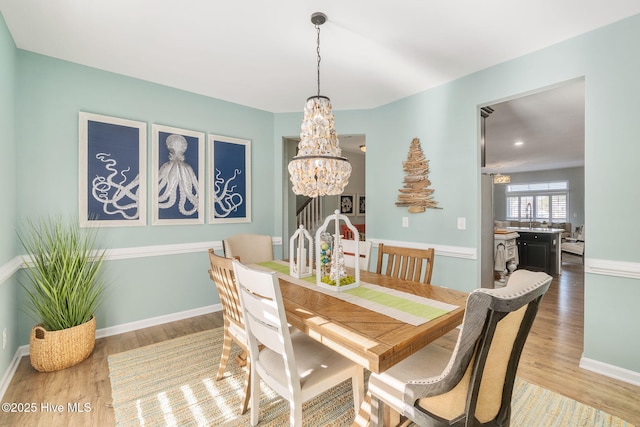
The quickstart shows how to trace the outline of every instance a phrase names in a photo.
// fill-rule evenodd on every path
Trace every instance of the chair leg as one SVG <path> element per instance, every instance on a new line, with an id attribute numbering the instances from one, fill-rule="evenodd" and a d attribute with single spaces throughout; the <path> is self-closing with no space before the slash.
<path id="1" fill-rule="evenodd" d="M 354 421 L 352 425 L 354 427 L 369 427 L 370 423 L 371 413 L 371 394 L 367 393 L 360 407 L 356 412 L 356 416 Z"/>
<path id="2" fill-rule="evenodd" d="M 292 398 L 290 401 L 290 427 L 303 427 L 302 418 L 302 404 L 299 399 Z"/>
<path id="3" fill-rule="evenodd" d="M 222 380 L 226 367 L 230 354 L 232 342 L 231 336 L 228 332 L 225 326 L 224 335 L 223 348 L 220 360 L 219 368 L 217 373 L 216 380 Z"/>
<path id="4" fill-rule="evenodd" d="M 383 427 L 384 413 L 384 403 L 375 396 L 371 394 L 371 405 L 370 420 L 369 427 Z"/>
<path id="5" fill-rule="evenodd" d="M 352 387 L 354 399 L 354 408 L 356 415 L 363 402 L 364 398 L 364 372 L 361 367 L 357 367 L 352 378 Z"/>
<path id="6" fill-rule="evenodd" d="M 247 357 L 246 361 L 246 365 L 245 369 L 247 369 L 243 391 L 244 398 L 241 413 L 243 415 L 248 411 L 251 395 L 251 391 L 250 387 L 251 379 L 251 372 L 250 361 Z"/>
<path id="7" fill-rule="evenodd" d="M 240 367 L 244 367 L 247 363 L 248 356 L 248 352 L 245 350 L 244 350 L 236 356 L 235 360 L 238 366 Z"/>
<path id="8" fill-rule="evenodd" d="M 250 420 L 252 426 L 258 425 L 259 421 L 259 412 L 260 390 L 259 385 L 260 383 L 260 379 L 252 363 L 250 369 L 250 395 L 251 399 Z M 250 361 L 250 359 L 247 360 Z"/>

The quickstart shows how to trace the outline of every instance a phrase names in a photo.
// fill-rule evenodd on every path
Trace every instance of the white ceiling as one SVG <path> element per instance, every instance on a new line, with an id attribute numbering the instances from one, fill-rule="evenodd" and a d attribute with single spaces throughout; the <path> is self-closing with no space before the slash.
<path id="1" fill-rule="evenodd" d="M 76 0 L 0 0 L 0 9 L 18 48 L 272 112 L 300 112 L 307 97 L 316 94 L 316 33 L 309 16 L 318 10 L 328 15 L 328 22 L 321 27 L 321 93 L 331 98 L 335 110 L 373 108 L 448 82 L 457 78 L 545 47 L 630 16 L 640 13 L 640 0 L 483 0 L 454 0 L 437 2 L 422 0 L 280 0 L 273 2 L 258 0 L 231 1 L 227 0 L 120 0 L 98 1 Z"/>
<path id="2" fill-rule="evenodd" d="M 482 171 L 486 173 L 509 173 L 575 167 L 584 166 L 584 79 L 565 85 L 489 106 L 494 110 L 486 120 L 486 166 Z M 521 145 L 514 144 L 521 141 Z"/>

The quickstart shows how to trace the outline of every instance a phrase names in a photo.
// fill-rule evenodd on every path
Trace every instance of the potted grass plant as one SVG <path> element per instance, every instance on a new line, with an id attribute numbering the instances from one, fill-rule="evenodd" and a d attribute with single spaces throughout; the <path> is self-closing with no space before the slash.
<path id="1" fill-rule="evenodd" d="M 30 356 L 32 367 L 41 372 L 48 372 L 60 370 L 82 362 L 90 355 L 94 348 L 96 323 L 94 315 L 102 300 L 104 292 L 104 281 L 102 277 L 102 268 L 105 257 L 105 250 L 95 250 L 97 228 L 80 229 L 75 222 L 67 219 L 50 217 L 36 222 L 28 222 L 24 230 L 18 233 L 19 241 L 27 253 L 24 261 L 27 280 L 21 283 L 28 296 L 27 311 L 39 322 L 32 330 L 30 336 Z"/>

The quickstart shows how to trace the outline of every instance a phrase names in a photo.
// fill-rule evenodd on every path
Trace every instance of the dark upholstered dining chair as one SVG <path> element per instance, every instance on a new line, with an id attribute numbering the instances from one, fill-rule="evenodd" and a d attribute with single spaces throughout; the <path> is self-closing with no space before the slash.
<path id="1" fill-rule="evenodd" d="M 250 397 L 250 392 L 249 388 L 250 380 L 250 369 L 248 355 L 248 344 L 244 321 L 237 288 L 235 281 L 233 269 L 233 259 L 222 257 L 215 254 L 213 249 L 209 249 L 209 256 L 211 268 L 209 271 L 210 277 L 214 282 L 218 292 L 222 307 L 224 327 L 224 334 L 223 349 L 217 374 L 216 380 L 222 380 L 230 354 L 232 342 L 235 342 L 244 351 L 240 357 L 240 361 L 248 365 L 244 368 L 247 370 L 243 392 L 244 396 L 242 410 L 242 415 L 246 412 L 248 408 Z"/>
<path id="2" fill-rule="evenodd" d="M 477 289 L 469 294 L 463 324 L 453 352 L 432 343 L 380 374 L 371 373 L 368 392 L 371 396 L 371 426 L 381 425 L 385 404 L 420 426 L 509 426 L 510 421 L 512 392 L 521 352 L 537 312 L 541 299 L 550 286 L 552 277 L 544 273 L 518 270 L 511 274 L 507 287 L 495 289 Z"/>
<path id="3" fill-rule="evenodd" d="M 433 248 L 424 249 L 390 246 L 378 243 L 378 256 L 377 260 L 376 273 L 407 280 L 430 284 L 432 275 L 435 252 Z M 383 269 L 385 262 L 386 257 L 386 268 Z"/>

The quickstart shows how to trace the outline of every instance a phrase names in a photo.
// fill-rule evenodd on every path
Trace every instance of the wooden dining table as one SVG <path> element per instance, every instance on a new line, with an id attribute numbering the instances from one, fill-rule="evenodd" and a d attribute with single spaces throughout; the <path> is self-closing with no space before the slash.
<path id="1" fill-rule="evenodd" d="M 279 275 L 279 281 L 288 320 L 290 324 L 320 342 L 335 350 L 373 372 L 378 373 L 382 372 L 409 356 L 461 324 L 464 315 L 467 293 L 439 286 L 408 281 L 361 270 L 360 281 L 389 288 L 457 306 L 458 307 L 441 316 L 417 326 L 412 325 L 364 307 L 341 300 L 330 294 L 320 292 L 295 284 L 287 276 Z"/>

